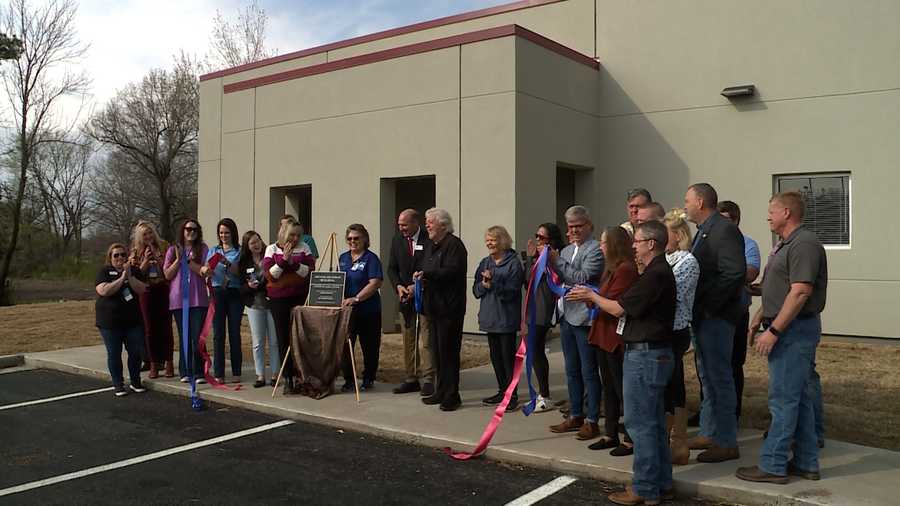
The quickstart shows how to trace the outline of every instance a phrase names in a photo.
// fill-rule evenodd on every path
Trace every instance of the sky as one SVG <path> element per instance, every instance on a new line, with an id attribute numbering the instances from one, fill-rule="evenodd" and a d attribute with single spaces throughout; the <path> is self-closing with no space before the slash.
<path id="1" fill-rule="evenodd" d="M 128 83 L 138 81 L 149 69 L 170 66 L 174 56 L 183 50 L 200 58 L 208 52 L 212 22 L 217 10 L 227 18 L 234 18 L 247 0 L 81 0 L 78 7 L 77 24 L 79 38 L 90 46 L 86 56 L 79 66 L 92 78 L 91 96 L 87 102 L 96 109 Z M 259 0 L 269 19 L 267 46 L 281 54 L 391 28 L 510 2 L 505 0 Z M 70 99 L 64 106 L 63 116 L 68 117 L 79 107 Z"/>

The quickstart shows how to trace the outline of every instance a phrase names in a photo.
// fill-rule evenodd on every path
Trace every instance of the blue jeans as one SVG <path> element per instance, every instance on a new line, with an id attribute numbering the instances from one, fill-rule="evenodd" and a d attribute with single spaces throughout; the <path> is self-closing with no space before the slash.
<path id="1" fill-rule="evenodd" d="M 813 400 L 813 404 L 815 417 L 815 429 L 818 442 L 824 442 L 825 438 L 824 415 L 824 407 L 820 377 L 816 370 L 816 365 L 814 361 L 812 367 L 810 380 L 807 385 L 808 390 L 807 395 Z"/>
<path id="2" fill-rule="evenodd" d="M 183 349 L 184 337 L 184 331 L 182 327 L 182 309 L 171 310 L 176 324 L 179 336 L 179 341 L 181 348 L 179 354 L 179 374 L 182 378 L 190 376 L 190 369 L 192 369 L 195 377 L 203 377 L 203 363 L 199 351 L 199 337 L 207 312 L 207 307 L 191 307 L 189 310 L 188 322 L 189 330 L 188 350 Z M 192 362 L 192 368 L 187 367 L 189 358 Z"/>
<path id="3" fill-rule="evenodd" d="M 273 378 L 277 375 L 280 365 L 280 361 L 278 343 L 274 320 L 269 309 L 260 309 L 248 308 L 248 317 L 251 333 L 251 338 L 254 361 L 255 372 L 258 377 L 265 377 L 265 354 L 266 342 L 268 342 L 269 360 L 270 371 Z"/>
<path id="4" fill-rule="evenodd" d="M 106 328 L 98 328 L 107 350 L 107 363 L 114 387 L 120 387 L 124 386 L 123 369 L 121 357 L 123 344 L 127 352 L 127 365 L 131 383 L 135 385 L 140 385 L 141 356 L 144 350 L 144 328 L 142 324 L 132 327 Z"/>
<path id="5" fill-rule="evenodd" d="M 637 351 L 625 350 L 623 370 L 624 419 L 626 428 L 634 443 L 633 477 L 632 486 L 635 493 L 645 499 L 659 499 L 661 491 L 672 489 L 672 474 L 671 453 L 665 428 L 665 391 L 674 369 L 674 357 L 671 349 L 663 348 Z"/>
<path id="6" fill-rule="evenodd" d="M 698 371 L 703 391 L 700 420 L 700 435 L 711 438 L 717 446 L 724 448 L 737 448 L 736 397 L 732 367 L 732 350 L 734 341 L 735 325 L 723 319 L 702 319 L 693 324 L 696 342 L 696 352 L 698 356 Z"/>
<path id="7" fill-rule="evenodd" d="M 772 419 L 768 435 L 761 448 L 759 468 L 768 473 L 783 476 L 787 474 L 786 468 L 791 449 L 791 441 L 795 443 L 793 461 L 797 468 L 807 471 L 819 471 L 817 438 L 816 433 L 815 398 L 811 388 L 813 367 L 817 347 L 821 333 L 821 321 L 817 317 L 793 321 L 784 331 L 768 356 L 769 369 L 768 404 Z"/>
<path id="8" fill-rule="evenodd" d="M 244 308 L 238 288 L 228 288 L 214 287 L 215 309 L 213 320 L 214 346 L 214 377 L 223 378 L 225 374 L 225 344 L 226 322 L 229 340 L 229 346 L 232 375 L 237 377 L 241 376 L 242 364 L 241 335 L 241 321 Z"/>
<path id="9" fill-rule="evenodd" d="M 599 418 L 599 407 L 601 395 L 601 386 L 595 349 L 588 342 L 587 338 L 590 327 L 580 326 L 574 326 L 562 319 L 561 324 L 561 343 L 564 357 L 567 385 L 572 417 L 585 417 L 588 422 L 596 423 Z M 584 405 L 585 390 L 587 395 L 587 414 L 584 410 Z"/>

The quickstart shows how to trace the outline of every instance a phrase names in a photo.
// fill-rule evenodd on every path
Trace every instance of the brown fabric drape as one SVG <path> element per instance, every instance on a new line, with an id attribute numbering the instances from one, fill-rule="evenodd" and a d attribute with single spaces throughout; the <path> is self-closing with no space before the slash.
<path id="1" fill-rule="evenodd" d="M 332 393 L 334 381 L 341 372 L 341 354 L 349 333 L 349 324 L 352 307 L 331 308 L 298 306 L 293 309 L 292 318 L 291 354 L 295 364 L 302 394 L 318 399 L 323 398 Z"/>

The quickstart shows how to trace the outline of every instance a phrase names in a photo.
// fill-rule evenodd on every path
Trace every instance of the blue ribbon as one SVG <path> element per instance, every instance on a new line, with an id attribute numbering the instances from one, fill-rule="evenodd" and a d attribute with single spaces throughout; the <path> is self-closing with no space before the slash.
<path id="1" fill-rule="evenodd" d="M 184 361 L 188 368 L 188 375 L 190 387 L 191 405 L 194 410 L 199 410 L 203 407 L 197 394 L 194 373 L 194 366 L 193 362 L 194 356 L 193 350 L 191 345 L 189 319 L 190 270 L 188 266 L 187 251 L 182 251 L 180 270 L 181 279 L 182 311 L 182 339 L 181 354 L 187 353 L 187 357 Z"/>
<path id="2" fill-rule="evenodd" d="M 414 284 L 414 297 L 413 297 L 415 312 L 422 315 L 423 309 L 423 288 L 422 284 L 421 279 L 415 279 Z"/>
<path id="3" fill-rule="evenodd" d="M 541 281 L 545 278 L 552 293 L 559 297 L 564 297 L 572 288 L 559 283 L 548 269 L 548 256 L 549 248 L 544 248 L 539 257 L 535 268 L 532 281 L 529 285 L 529 292 L 527 296 L 527 342 L 525 362 L 527 380 L 530 399 L 529 403 L 523 407 L 523 412 L 527 417 L 533 412 L 536 406 L 537 394 L 532 384 L 533 352 L 535 346 L 536 332 L 536 308 L 535 296 Z M 599 314 L 599 308 L 593 306 L 589 311 L 589 320 L 593 321 Z M 589 289 L 599 294 L 599 288 L 593 285 L 586 284 L 581 286 Z"/>

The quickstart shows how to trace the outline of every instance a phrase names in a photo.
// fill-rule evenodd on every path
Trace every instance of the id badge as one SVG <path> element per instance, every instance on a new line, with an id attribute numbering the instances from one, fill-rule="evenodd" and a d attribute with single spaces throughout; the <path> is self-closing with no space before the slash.
<path id="1" fill-rule="evenodd" d="M 123 289 L 123 297 L 126 302 L 129 302 L 134 299 L 134 297 L 131 291 L 128 287 L 127 287 Z"/>
<path id="2" fill-rule="evenodd" d="M 624 315 L 618 319 L 618 323 L 616 329 L 616 334 L 621 335 L 619 336 L 623 335 L 623 333 L 626 323 L 626 316 Z"/>
<path id="3" fill-rule="evenodd" d="M 150 278 L 154 279 L 159 277 L 158 267 L 155 265 L 151 265 L 149 269 L 149 273 L 148 274 L 149 278 Z"/>

